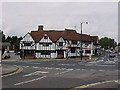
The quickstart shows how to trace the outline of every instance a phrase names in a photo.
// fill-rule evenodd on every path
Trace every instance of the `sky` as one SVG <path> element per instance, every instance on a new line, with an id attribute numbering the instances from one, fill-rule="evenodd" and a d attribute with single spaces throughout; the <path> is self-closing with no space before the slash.
<path id="1" fill-rule="evenodd" d="M 76 26 L 76 30 L 79 34 L 80 32 L 81 25 L 80 27 L 81 22 L 88 22 L 88 24 L 83 24 L 83 33 L 86 34 L 95 35 L 99 36 L 99 38 L 105 37 L 109 37 L 115 39 L 118 43 L 118 3 L 116 2 L 2 2 L 2 28 L 0 25 L 0 27 L 7 36 L 17 35 L 18 36 L 23 36 L 28 32 L 32 31 L 37 30 L 38 25 L 40 25 L 42 24 L 46 30 L 52 29 L 55 30 L 63 30 L 66 28 L 75 29 L 75 25 Z"/>

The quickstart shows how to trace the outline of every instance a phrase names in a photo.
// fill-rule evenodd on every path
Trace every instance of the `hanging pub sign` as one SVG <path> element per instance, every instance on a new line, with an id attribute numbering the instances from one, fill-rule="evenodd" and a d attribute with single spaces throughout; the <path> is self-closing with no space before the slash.
<path id="1" fill-rule="evenodd" d="M 85 51 L 87 48 L 87 46 L 85 46 Z"/>
<path id="2" fill-rule="evenodd" d="M 68 50 L 68 47 L 66 47 L 66 50 Z"/>

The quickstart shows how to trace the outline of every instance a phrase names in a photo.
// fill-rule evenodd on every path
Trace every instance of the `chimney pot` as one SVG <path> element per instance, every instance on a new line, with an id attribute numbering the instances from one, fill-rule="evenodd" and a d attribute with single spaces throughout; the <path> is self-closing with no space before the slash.
<path id="1" fill-rule="evenodd" d="M 38 28 L 38 30 L 43 30 L 43 25 L 39 25 Z"/>

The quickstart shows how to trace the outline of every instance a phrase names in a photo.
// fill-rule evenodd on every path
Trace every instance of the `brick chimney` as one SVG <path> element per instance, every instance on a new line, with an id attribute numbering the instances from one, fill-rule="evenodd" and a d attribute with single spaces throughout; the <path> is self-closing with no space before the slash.
<path id="1" fill-rule="evenodd" d="M 38 28 L 38 30 L 43 30 L 43 25 L 39 25 Z"/>

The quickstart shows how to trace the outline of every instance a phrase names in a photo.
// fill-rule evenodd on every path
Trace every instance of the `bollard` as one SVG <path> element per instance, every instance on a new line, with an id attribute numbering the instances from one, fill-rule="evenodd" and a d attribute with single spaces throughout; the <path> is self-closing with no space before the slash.
<path id="1" fill-rule="evenodd" d="M 91 61 L 92 56 L 90 54 L 89 58 Z"/>

